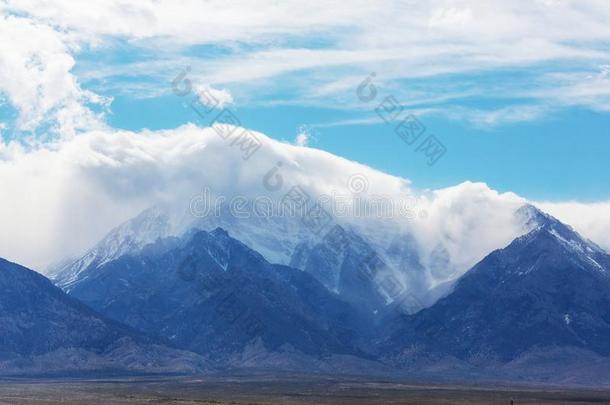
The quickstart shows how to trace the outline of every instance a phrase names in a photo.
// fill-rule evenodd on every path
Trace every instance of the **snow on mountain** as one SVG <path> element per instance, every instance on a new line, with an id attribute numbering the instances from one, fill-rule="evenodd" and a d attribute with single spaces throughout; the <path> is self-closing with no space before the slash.
<path id="1" fill-rule="evenodd" d="M 85 270 L 94 267 L 98 267 L 127 253 L 135 253 L 145 246 L 171 234 L 176 232 L 172 228 L 168 212 L 160 207 L 153 207 L 144 211 L 139 215 L 115 228 L 82 257 L 75 261 L 67 263 L 62 267 L 54 271 L 52 278 L 57 285 L 69 291 L 71 286 Z"/>
<path id="2" fill-rule="evenodd" d="M 166 338 L 179 347 L 209 356 L 222 361 L 242 351 L 254 340 L 262 339 L 266 348 L 275 352 L 286 345 L 314 357 L 336 353 L 355 355 L 362 354 L 357 344 L 365 334 L 367 319 L 335 295 L 329 292 L 311 276 L 299 270 L 284 266 L 270 264 L 259 254 L 233 238 L 225 231 L 219 228 L 211 232 L 198 231 L 191 234 L 186 241 L 169 248 L 157 249 L 155 245 L 164 245 L 162 240 L 136 254 L 127 255 L 102 265 L 98 270 L 73 285 L 69 294 L 109 317 L 152 335 Z"/>
<path id="3" fill-rule="evenodd" d="M 528 225 L 532 230 L 517 241 L 523 240 L 523 243 L 535 237 L 540 233 L 544 232 L 556 239 L 566 251 L 572 261 L 580 261 L 602 273 L 607 274 L 610 278 L 610 266 L 608 266 L 608 253 L 603 249 L 593 242 L 583 237 L 579 234 L 570 226 L 562 223 L 550 215 L 545 213 L 533 206 L 528 204 L 519 210 L 518 214 L 523 215 L 529 218 Z"/>
<path id="4" fill-rule="evenodd" d="M 277 216 L 263 217 L 252 215 L 246 218 L 239 218 L 232 214 L 227 206 L 223 205 L 219 211 L 218 215 L 211 215 L 203 218 L 193 217 L 182 224 L 183 233 L 191 229 L 200 229 L 210 231 L 217 228 L 222 228 L 230 231 L 231 235 L 262 254 L 266 259 L 273 263 L 288 265 L 297 246 L 302 242 L 316 239 L 317 237 L 303 222 L 301 218 L 294 216 Z"/>
<path id="5" fill-rule="evenodd" d="M 237 218 L 226 205 L 222 205 L 215 214 L 201 219 L 188 213 L 178 213 L 167 208 L 153 207 L 113 230 L 83 257 L 67 265 L 56 274 L 54 282 L 69 292 L 76 283 L 82 282 L 105 264 L 126 254 L 137 254 L 145 246 L 165 237 L 174 236 L 183 238 L 197 229 L 209 231 L 221 227 L 274 263 L 290 265 L 310 273 L 331 291 L 340 295 L 349 302 L 360 304 L 374 312 L 404 296 L 414 298 L 418 304 L 409 308 L 410 313 L 433 303 L 447 292 L 451 285 L 464 271 L 453 261 L 448 251 L 452 246 L 444 247 L 439 240 L 434 251 L 428 253 L 421 246 L 416 232 L 392 228 L 385 223 L 383 232 L 363 234 L 363 227 L 354 219 L 337 218 L 347 225 L 340 227 L 333 221 L 325 233 L 314 234 L 299 216 L 272 216 L 265 219 L 255 215 L 244 218 Z M 332 228 L 339 228 L 349 235 L 350 247 L 341 251 L 329 244 L 329 235 Z M 528 217 L 512 214 L 513 220 L 522 225 L 523 233 L 530 228 Z M 364 280 L 363 274 L 369 274 L 368 280 Z"/>
<path id="6" fill-rule="evenodd" d="M 426 274 L 422 284 L 436 286 L 455 279 L 490 251 L 508 243 L 524 231 L 511 218 L 512 212 L 526 201 L 511 193 L 499 193 L 480 183 L 465 183 L 437 190 L 422 190 L 405 178 L 389 175 L 362 164 L 314 148 L 293 146 L 253 131 L 248 131 L 261 142 L 255 154 L 245 156 L 242 148 L 219 135 L 216 128 L 203 128 L 190 124 L 171 130 L 149 131 L 96 131 L 68 140 L 49 149 L 15 152 L 14 163 L 3 168 L 11 173 L 34 171 L 37 176 L 28 176 L 26 181 L 11 181 L 20 191 L 4 201 L 6 208 L 0 211 L 1 221 L 6 230 L 0 237 L 0 254 L 44 272 L 50 263 L 57 263 L 68 257 L 79 258 L 113 228 L 137 212 L 159 204 L 169 204 L 174 212 L 187 213 L 194 197 L 207 188 L 214 197 L 224 198 L 227 203 L 240 196 L 250 201 L 269 199 L 276 204 L 292 190 L 303 190 L 311 202 L 318 201 L 337 218 L 340 225 L 352 225 L 378 252 L 400 251 L 404 235 L 411 235 Z M 295 230 L 277 227 L 283 234 L 278 247 L 274 245 L 278 235 L 263 243 L 268 234 L 259 226 L 247 224 L 250 229 L 238 235 L 237 229 L 231 232 L 243 240 L 258 231 L 256 239 L 261 240 L 260 249 L 270 260 L 285 263 L 290 260 L 290 251 L 302 239 Z M 400 256 L 389 255 L 384 259 L 395 267 L 403 266 Z M 428 170 L 443 170 L 436 166 Z M 73 239 L 64 235 L 79 235 Z M 33 201 L 29 195 L 38 195 Z"/>
<path id="7" fill-rule="evenodd" d="M 113 141 L 101 135 L 82 140 L 83 148 L 91 148 L 96 156 L 110 154 L 116 162 L 129 162 L 130 172 L 124 174 L 120 163 L 104 168 L 109 176 L 96 177 L 97 183 L 112 190 L 114 202 L 124 194 L 134 195 L 142 184 L 155 185 L 150 205 L 164 207 L 146 211 L 140 216 L 119 226 L 82 257 L 54 273 L 55 282 L 67 289 L 86 269 L 94 268 L 126 253 L 135 252 L 160 237 L 182 235 L 194 228 L 210 231 L 220 226 L 274 263 L 290 264 L 298 246 L 319 244 L 335 224 L 357 235 L 374 251 L 395 283 L 425 303 L 431 302 L 446 292 L 447 287 L 489 252 L 503 246 L 527 231 L 522 218 L 513 214 L 525 201 L 512 193 L 499 193 L 480 183 L 467 182 L 440 190 L 415 190 L 407 179 L 396 177 L 317 149 L 289 145 L 256 133 L 263 146 L 246 160 L 240 148 L 230 146 L 212 129 L 188 125 L 171 132 L 148 133 L 146 142 L 128 133 L 115 134 L 127 145 L 118 156 L 114 156 Z M 297 205 L 299 199 L 303 204 L 296 214 L 286 214 L 286 201 Z M 180 163 L 158 154 L 168 148 L 172 149 L 172 157 L 180 156 Z M 322 213 L 317 225 L 309 214 L 314 208 Z M 145 175 L 150 164 L 157 165 L 154 177 Z M 121 177 L 120 190 L 116 190 L 116 177 Z M 104 165 L 105 159 L 97 159 L 98 164 Z"/>
<path id="8" fill-rule="evenodd" d="M 491 375 L 508 371 L 522 376 L 542 371 L 550 380 L 555 369 L 570 370 L 575 377 L 586 373 L 586 366 L 567 355 L 579 351 L 607 364 L 610 348 L 610 255 L 578 234 L 571 228 L 528 204 L 516 213 L 527 219 L 531 230 L 526 234 L 517 238 L 506 247 L 491 253 L 459 279 L 450 293 L 430 307 L 410 316 L 399 316 L 393 324 L 396 328 L 383 341 L 381 351 L 386 358 L 395 364 L 420 370 L 425 366 L 451 360 L 465 369 L 476 367 L 487 367 Z M 536 359 L 541 360 L 535 372 L 531 362 Z"/>

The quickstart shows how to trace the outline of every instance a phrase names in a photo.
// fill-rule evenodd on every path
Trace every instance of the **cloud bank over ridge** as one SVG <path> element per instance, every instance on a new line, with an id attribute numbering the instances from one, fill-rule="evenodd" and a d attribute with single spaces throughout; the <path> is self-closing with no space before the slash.
<path id="1" fill-rule="evenodd" d="M 374 214 L 356 219 L 353 214 L 340 215 L 340 211 L 333 211 L 339 223 L 356 224 L 372 239 L 382 243 L 388 231 L 397 234 L 405 230 L 413 234 L 422 252 L 431 252 L 440 246 L 447 250 L 454 264 L 465 269 L 475 263 L 491 250 L 505 245 L 524 230 L 514 220 L 513 211 L 526 201 L 511 193 L 498 193 L 482 183 L 466 183 L 440 190 L 418 190 L 406 179 L 393 176 L 320 150 L 279 142 L 256 132 L 263 145 L 249 160 L 243 160 L 243 151 L 218 135 L 215 128 L 202 128 L 189 124 L 173 130 L 159 131 L 94 131 L 31 150 L 14 143 L 0 145 L 0 183 L 7 198 L 0 200 L 0 221 L 3 225 L 0 243 L 0 255 L 41 270 L 54 261 L 81 254 L 115 226 L 153 205 L 164 204 L 189 216 L 191 200 L 206 187 L 214 196 L 224 196 L 227 201 L 236 196 L 248 199 L 265 197 L 278 202 L 293 186 L 299 186 L 313 198 L 328 196 L 335 201 L 342 199 L 352 205 L 356 199 L 370 201 L 381 196 L 404 205 L 407 210 L 392 216 Z M 604 247 L 610 247 L 610 240 L 589 223 L 571 217 L 569 222 Z M 282 184 L 279 190 L 266 188 L 264 180 L 278 163 Z M 351 181 L 356 176 L 364 183 L 358 186 Z M 580 210 L 588 210 L 588 205 L 581 205 Z M 567 217 L 559 213 L 560 220 Z"/>

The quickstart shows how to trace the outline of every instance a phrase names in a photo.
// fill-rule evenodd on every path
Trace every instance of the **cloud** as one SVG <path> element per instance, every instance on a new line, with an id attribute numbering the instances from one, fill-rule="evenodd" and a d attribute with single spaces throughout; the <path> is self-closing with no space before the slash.
<path id="1" fill-rule="evenodd" d="M 600 245 L 601 247 L 610 252 L 610 235 L 608 231 L 610 224 L 610 201 L 591 203 L 573 202 L 534 202 L 537 206 L 564 222 L 569 224 L 574 227 L 576 231 Z"/>
<path id="2" fill-rule="evenodd" d="M 528 229 L 514 211 L 527 201 L 512 193 L 499 193 L 483 183 L 468 182 L 437 190 L 419 190 L 407 179 L 389 175 L 362 164 L 316 149 L 273 140 L 261 133 L 250 132 L 262 145 L 247 160 L 236 136 L 245 129 L 232 127 L 234 135 L 222 138 L 219 127 L 203 128 L 190 124 L 172 130 L 150 131 L 96 130 L 31 148 L 17 142 L 0 143 L 0 182 L 5 198 L 0 199 L 0 256 L 45 273 L 52 264 L 82 255 L 114 227 L 152 206 L 167 207 L 173 215 L 173 234 L 180 234 L 201 218 L 193 213 L 193 201 L 207 189 L 211 198 L 222 197 L 229 206 L 236 201 L 272 201 L 277 208 L 290 192 L 302 191 L 312 203 L 316 201 L 334 217 L 333 221 L 362 235 L 392 268 L 397 279 L 424 302 L 431 302 L 442 294 L 447 283 L 456 279 L 493 250 L 504 247 Z M 228 229 L 230 233 L 274 262 L 288 264 L 298 242 L 315 240 L 318 236 L 297 217 L 262 218 L 249 209 L 238 208 L 239 213 L 218 224 Z M 537 204 L 572 225 L 585 236 L 607 248 L 610 244 L 606 231 L 610 225 L 610 204 L 541 203 Z M 208 214 L 207 230 L 215 227 L 215 217 Z M 419 258 L 420 267 L 409 260 L 414 257 Z"/>
<path id="3" fill-rule="evenodd" d="M 229 199 L 238 195 L 250 198 L 265 196 L 278 201 L 292 186 L 300 186 L 314 199 L 323 195 L 338 196 L 352 202 L 357 198 L 369 203 L 379 196 L 398 202 L 412 201 L 411 210 L 404 215 L 339 218 L 371 239 L 372 243 L 385 249 L 406 233 L 413 236 L 426 262 L 440 249 L 446 252 L 459 275 L 491 250 L 505 245 L 524 230 L 511 214 L 525 200 L 511 193 L 499 193 L 480 183 L 467 183 L 441 190 L 415 190 L 407 179 L 392 176 L 314 148 L 303 148 L 271 139 L 260 133 L 254 133 L 263 146 L 249 159 L 244 161 L 244 150 L 219 136 L 216 128 L 200 128 L 193 125 L 186 125 L 173 130 L 136 132 L 112 130 L 91 131 L 73 138 L 61 140 L 36 148 L 27 148 L 14 142 L 0 144 L 0 183 L 7 198 L 0 200 L 0 223 L 4 224 L 0 237 L 0 255 L 39 269 L 57 260 L 81 254 L 113 227 L 153 205 L 166 204 L 181 212 L 187 212 L 192 198 L 205 187 Z M 579 230 L 599 243 L 605 243 L 602 227 L 593 221 L 578 223 L 576 215 L 569 223 L 582 224 Z M 267 190 L 262 180 L 281 161 L 282 192 Z M 349 180 L 355 174 L 365 179 L 365 193 L 357 194 Z M 574 208 L 575 212 L 587 213 L 591 205 L 583 204 Z"/>
<path id="4" fill-rule="evenodd" d="M 512 193 L 499 193 L 483 183 L 466 182 L 453 187 L 432 191 L 423 204 L 428 215 L 428 220 L 416 223 L 415 231 L 427 255 L 423 255 L 428 261 L 432 259 L 433 251 L 440 247 L 447 252 L 451 263 L 456 269 L 456 276 L 467 270 L 493 250 L 506 246 L 516 237 L 524 232 L 523 224 L 516 219 L 514 212 L 527 201 Z"/>
<path id="5" fill-rule="evenodd" d="M 514 105 L 495 109 L 487 109 L 487 110 L 471 108 L 454 108 L 446 110 L 441 109 L 435 112 L 437 114 L 443 114 L 453 119 L 467 121 L 478 127 L 485 128 L 489 128 L 510 123 L 517 123 L 526 121 L 530 121 L 543 116 L 548 113 L 551 108 L 543 105 Z"/>
<path id="6" fill-rule="evenodd" d="M 317 141 L 319 134 L 317 128 L 310 125 L 300 125 L 297 131 L 297 134 L 294 140 L 294 144 L 298 146 L 308 146 L 311 141 Z"/>
<path id="7" fill-rule="evenodd" d="M 532 93 L 533 96 L 549 100 L 556 100 L 556 104 L 564 106 L 575 106 L 584 107 L 599 111 L 610 112 L 610 77 L 608 77 L 608 65 L 602 65 L 587 69 L 582 69 L 576 72 L 560 73 L 550 73 L 545 75 L 543 79 L 546 84 L 542 89 Z"/>
<path id="8" fill-rule="evenodd" d="M 79 130 L 102 126 L 101 115 L 90 109 L 88 105 L 95 104 L 104 106 L 108 104 L 109 100 L 81 88 L 71 71 L 75 63 L 72 54 L 75 50 L 75 46 L 65 34 L 50 27 L 27 18 L 0 15 L 0 82 L 0 92 L 4 93 L 18 113 L 18 117 L 14 126 L 17 131 L 33 131 L 44 124 L 47 130 L 69 137 Z"/>
<path id="9" fill-rule="evenodd" d="M 187 125 L 174 130 L 133 132 L 125 131 L 94 131 L 33 149 L 21 146 L 17 143 L 0 144 L 0 180 L 5 194 L 12 197 L 0 200 L 0 223 L 4 224 L 0 237 L 0 255 L 40 269 L 54 261 L 82 253 L 114 226 L 152 205 L 164 203 L 187 210 L 192 196 L 206 187 L 228 198 L 237 194 L 252 196 L 269 194 L 262 185 L 263 178 L 276 162 L 282 161 L 285 186 L 301 185 L 314 195 L 340 190 L 347 195 L 346 173 L 366 171 L 377 193 L 387 192 L 396 194 L 408 188 L 408 182 L 318 150 L 300 148 L 272 140 L 261 134 L 255 135 L 264 142 L 264 147 L 248 161 L 243 161 L 243 150 L 220 137 L 214 129 Z M 272 193 L 275 199 L 281 196 Z"/>
<path id="10" fill-rule="evenodd" d="M 216 108 L 223 108 L 234 103 L 233 97 L 229 91 L 225 89 L 216 89 L 208 85 L 209 86 L 201 86 L 198 90 L 198 99 L 200 103 L 209 107 Z"/>
<path id="11" fill-rule="evenodd" d="M 81 90 L 69 72 L 77 49 L 92 52 L 112 48 L 119 40 L 128 49 L 146 51 L 147 62 L 122 60 L 104 66 L 88 65 L 78 74 L 84 79 L 95 78 L 104 82 L 125 74 L 146 77 L 149 83 L 167 83 L 175 66 L 186 62 L 205 82 L 224 88 L 244 100 L 260 100 L 261 95 L 271 94 L 285 102 L 322 103 L 327 106 L 354 104 L 345 94 L 351 94 L 359 79 L 372 71 L 378 72 L 379 85 L 387 87 L 400 99 L 407 100 L 414 83 L 427 78 L 451 76 L 453 82 L 463 82 L 466 75 L 476 76 L 484 72 L 498 72 L 498 78 L 490 83 L 480 82 L 465 93 L 475 92 L 484 98 L 494 95 L 495 83 L 503 80 L 502 73 L 510 70 L 529 71 L 527 78 L 512 86 L 507 79 L 501 97 L 519 97 L 524 89 L 538 89 L 529 93 L 528 100 L 519 112 L 514 107 L 500 108 L 494 112 L 472 112 L 473 120 L 485 124 L 538 118 L 540 113 L 575 104 L 606 111 L 608 107 L 608 85 L 603 79 L 587 80 L 575 76 L 567 83 L 559 75 L 609 63 L 604 47 L 610 38 L 610 5 L 602 1 L 529 1 L 519 2 L 458 0 L 419 2 L 386 0 L 380 3 L 353 1 L 347 9 L 341 3 L 288 1 L 279 3 L 274 1 L 246 2 L 150 0 L 127 4 L 121 0 L 112 0 L 77 4 L 67 0 L 8 0 L 0 5 L 5 20 L 19 19 L 20 24 L 40 33 L 11 43 L 25 43 L 27 48 L 36 44 L 38 35 L 45 34 L 35 52 L 44 55 L 44 47 L 57 56 L 53 73 L 62 75 L 64 96 L 59 100 L 50 99 L 29 111 L 31 97 L 18 97 L 25 91 L 10 90 L 13 100 L 22 110 L 23 123 L 34 123 L 53 106 L 74 100 L 69 117 L 77 117 L 76 110 L 95 97 Z M 424 84 L 417 98 L 422 102 L 439 96 L 438 90 Z M 450 106 L 459 106 L 468 99 L 467 95 L 446 102 Z M 10 66 L 23 70 L 23 61 Z M 134 91 L 142 84 L 132 80 Z M 159 94 L 150 88 L 146 88 L 148 94 Z M 20 51 L 8 48 L 11 55 Z M 129 81 L 123 90 L 128 93 Z"/>
<path id="12" fill-rule="evenodd" d="M 298 146 L 307 146 L 309 141 L 309 135 L 306 133 L 302 133 L 304 132 L 297 134 L 296 138 L 295 139 L 295 144 Z"/>
<path id="13" fill-rule="evenodd" d="M 274 40 L 277 35 L 297 35 L 311 34 L 346 24 L 376 10 L 374 5 L 358 0 L 348 9 L 337 4 L 326 4 L 321 1 L 304 4 L 294 0 L 281 3 L 270 0 L 264 0 L 254 3 L 246 1 L 225 2 L 216 0 L 203 2 L 196 0 L 185 0 L 178 2 L 167 0 L 146 0 L 128 4 L 121 0 L 96 1 L 89 4 L 75 4 L 69 0 L 57 0 L 53 1 L 33 0 L 14 1 L 8 0 L 4 8 L 8 11 L 26 13 L 37 19 L 76 31 L 84 38 L 93 43 L 102 44 L 105 37 L 120 37 L 143 41 L 152 39 L 173 46 L 226 42 L 262 42 Z"/>

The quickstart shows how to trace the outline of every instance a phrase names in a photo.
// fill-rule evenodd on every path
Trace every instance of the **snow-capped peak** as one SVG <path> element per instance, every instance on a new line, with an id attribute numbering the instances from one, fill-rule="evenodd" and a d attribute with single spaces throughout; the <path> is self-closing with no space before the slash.
<path id="1" fill-rule="evenodd" d="M 604 272 L 608 271 L 604 265 L 599 263 L 600 257 L 607 257 L 606 252 L 601 248 L 591 241 L 584 238 L 568 225 L 561 222 L 552 216 L 541 211 L 537 208 L 529 204 L 519 209 L 518 214 L 525 216 L 527 225 L 532 230 L 520 239 L 528 242 L 536 239 L 536 236 L 542 234 L 549 235 L 562 245 L 574 258 L 578 258 L 599 271 Z"/>
<path id="2" fill-rule="evenodd" d="M 170 236 L 173 230 L 167 210 L 159 206 L 154 206 L 144 211 L 137 216 L 116 227 L 82 257 L 74 262 L 65 265 L 62 269 L 58 270 L 53 278 L 56 284 L 63 288 L 67 288 L 76 281 L 81 273 L 91 266 L 98 267 L 125 254 L 136 252 L 145 246 L 156 241 L 157 239 Z"/>

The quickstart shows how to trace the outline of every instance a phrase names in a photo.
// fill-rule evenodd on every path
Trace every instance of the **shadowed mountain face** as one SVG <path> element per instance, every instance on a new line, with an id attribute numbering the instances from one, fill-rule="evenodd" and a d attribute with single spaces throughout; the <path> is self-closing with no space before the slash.
<path id="1" fill-rule="evenodd" d="M 333 353 L 362 354 L 358 347 L 365 338 L 364 322 L 360 315 L 307 273 L 285 266 L 269 264 L 262 256 L 231 237 L 224 230 L 218 229 L 210 233 L 198 231 L 181 239 L 165 239 L 147 247 L 137 254 L 123 256 L 100 267 L 82 273 L 79 279 L 70 286 L 70 294 L 110 317 L 140 330 L 167 338 L 180 347 L 214 356 L 221 359 L 243 351 L 248 346 L 259 339 L 269 351 L 291 348 L 308 355 L 319 356 Z"/>
<path id="2" fill-rule="evenodd" d="M 142 370 L 147 363 L 149 371 L 184 371 L 184 360 L 193 362 L 189 367 L 197 368 L 197 356 L 156 345 L 152 339 L 146 338 L 131 329 L 103 317 L 62 291 L 41 275 L 16 264 L 0 259 L 0 371 L 9 372 L 13 369 L 41 372 L 84 369 L 101 369 Z"/>
<path id="3" fill-rule="evenodd" d="M 542 349 L 568 347 L 583 349 L 602 355 L 610 355 L 610 256 L 597 246 L 581 237 L 569 227 L 527 205 L 522 213 L 530 216 L 534 230 L 514 241 L 508 247 L 493 252 L 463 276 L 455 286 L 452 293 L 439 301 L 435 305 L 412 316 L 400 318 L 399 327 L 385 343 L 386 348 L 396 362 L 406 362 L 417 353 L 426 352 L 452 356 L 475 363 L 507 362 L 525 353 L 531 353 Z"/>
<path id="4" fill-rule="evenodd" d="M 121 337 L 132 335 L 126 328 L 121 328 L 104 320 L 80 302 L 68 296 L 41 275 L 20 266 L 0 259 L 0 312 L 2 319 L 0 326 L 0 341 L 3 352 L 11 352 L 23 355 L 37 355 L 61 348 L 73 346 L 98 351 L 103 349 Z"/>

